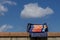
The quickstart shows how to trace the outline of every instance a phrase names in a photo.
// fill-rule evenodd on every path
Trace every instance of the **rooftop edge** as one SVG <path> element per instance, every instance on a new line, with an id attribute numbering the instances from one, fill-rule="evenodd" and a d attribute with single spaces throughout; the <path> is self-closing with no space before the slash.
<path id="1" fill-rule="evenodd" d="M 13 37 L 18 36 L 25 37 L 29 37 L 29 33 L 27 32 L 0 32 L 0 37 L 7 36 L 15 36 Z M 48 37 L 52 37 L 59 36 L 60 38 L 60 32 L 48 32 Z"/>

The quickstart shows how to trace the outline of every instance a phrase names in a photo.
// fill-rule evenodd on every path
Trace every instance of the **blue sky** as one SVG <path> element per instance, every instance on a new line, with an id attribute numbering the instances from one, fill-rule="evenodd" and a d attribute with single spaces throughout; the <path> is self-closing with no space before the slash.
<path id="1" fill-rule="evenodd" d="M 39 24 L 47 23 L 49 31 L 50 32 L 60 32 L 60 0 L 0 0 L 0 32 L 26 32 L 27 25 L 28 23 Z"/>

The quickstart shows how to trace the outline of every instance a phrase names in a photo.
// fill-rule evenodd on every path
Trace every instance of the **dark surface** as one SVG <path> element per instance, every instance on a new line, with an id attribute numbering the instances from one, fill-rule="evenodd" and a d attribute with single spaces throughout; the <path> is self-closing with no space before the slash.
<path id="1" fill-rule="evenodd" d="M 47 37 L 32 37 L 34 38 L 30 38 L 30 40 L 47 40 Z"/>
<path id="2" fill-rule="evenodd" d="M 47 37 L 47 35 L 48 37 L 47 32 L 43 32 L 45 33 L 30 33 L 30 36 L 33 37 Z"/>

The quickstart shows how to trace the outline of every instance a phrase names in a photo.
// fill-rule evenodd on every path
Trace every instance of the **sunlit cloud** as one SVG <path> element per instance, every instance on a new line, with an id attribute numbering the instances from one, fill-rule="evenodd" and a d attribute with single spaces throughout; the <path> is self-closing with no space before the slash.
<path id="1" fill-rule="evenodd" d="M 44 17 L 48 15 L 53 14 L 54 11 L 49 7 L 44 8 L 40 7 L 37 3 L 30 3 L 25 5 L 24 4 L 24 8 L 21 12 L 20 16 L 24 18 L 39 18 Z"/>

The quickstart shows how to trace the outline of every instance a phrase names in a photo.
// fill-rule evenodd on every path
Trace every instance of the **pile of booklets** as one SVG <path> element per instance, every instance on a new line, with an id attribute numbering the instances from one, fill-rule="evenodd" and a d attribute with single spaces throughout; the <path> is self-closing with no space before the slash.
<path id="1" fill-rule="evenodd" d="M 29 24 L 28 27 L 28 32 L 29 32 L 31 37 L 47 37 L 48 28 L 47 24 Z"/>

